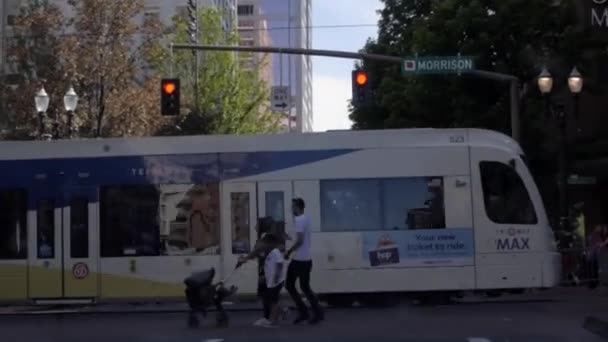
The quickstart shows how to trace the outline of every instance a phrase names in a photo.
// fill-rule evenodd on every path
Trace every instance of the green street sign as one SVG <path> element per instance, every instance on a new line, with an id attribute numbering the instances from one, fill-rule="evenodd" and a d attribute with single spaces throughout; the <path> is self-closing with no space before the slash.
<path id="1" fill-rule="evenodd" d="M 405 58 L 402 63 L 402 75 L 421 74 L 435 74 L 458 73 L 458 74 L 474 70 L 474 61 L 473 57 L 467 56 L 450 56 L 446 57 L 415 57 Z"/>

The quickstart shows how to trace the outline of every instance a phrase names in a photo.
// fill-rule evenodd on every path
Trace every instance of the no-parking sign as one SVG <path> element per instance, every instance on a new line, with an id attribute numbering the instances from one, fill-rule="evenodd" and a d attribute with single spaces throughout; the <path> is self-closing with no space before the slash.
<path id="1" fill-rule="evenodd" d="M 72 271 L 73 275 L 76 279 L 84 279 L 89 275 L 89 271 L 88 267 L 86 263 L 76 263 L 73 267 Z"/>

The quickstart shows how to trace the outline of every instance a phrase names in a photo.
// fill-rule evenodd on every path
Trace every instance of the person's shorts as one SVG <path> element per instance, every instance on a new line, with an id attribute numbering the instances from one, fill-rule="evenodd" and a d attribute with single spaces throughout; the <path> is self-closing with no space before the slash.
<path id="1" fill-rule="evenodd" d="M 275 303 L 279 301 L 280 293 L 284 285 L 285 284 L 281 283 L 280 284 L 274 287 L 270 288 L 266 288 L 264 293 L 264 297 L 268 302 Z"/>

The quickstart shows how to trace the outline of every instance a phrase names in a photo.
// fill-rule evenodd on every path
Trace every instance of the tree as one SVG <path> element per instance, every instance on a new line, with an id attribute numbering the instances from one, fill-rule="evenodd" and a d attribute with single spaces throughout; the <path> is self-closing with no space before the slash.
<path id="1" fill-rule="evenodd" d="M 510 1 L 480 0 L 425 0 L 415 1 L 383 0 L 385 6 L 381 13 L 378 38 L 367 43 L 364 49 L 370 52 L 404 56 L 423 55 L 455 55 L 459 53 L 476 57 L 477 69 L 513 74 L 526 81 L 533 80 L 539 71 L 540 64 L 547 63 L 551 56 L 560 54 L 572 59 L 573 44 L 575 40 L 572 2 L 564 1 L 555 6 L 555 2 L 522 0 Z M 399 66 L 369 62 L 362 66 L 376 77 L 375 87 L 377 96 L 374 108 L 353 108 L 351 116 L 356 128 L 407 127 L 431 126 L 438 127 L 460 127 L 465 126 L 484 127 L 504 131 L 509 130 L 509 95 L 507 86 L 495 82 L 465 76 L 441 75 L 401 77 Z"/>
<path id="2" fill-rule="evenodd" d="M 200 52 L 199 85 L 199 102 L 196 106 L 193 85 L 195 80 L 194 57 L 192 51 L 176 50 L 172 62 L 168 48 L 168 41 L 158 43 L 153 50 L 151 64 L 164 75 L 170 75 L 171 64 L 174 68 L 174 76 L 182 80 L 182 97 L 185 109 L 184 113 L 173 122 L 165 125 L 158 134 L 182 135 L 197 134 L 248 134 L 272 132 L 278 129 L 279 117 L 272 113 L 269 106 L 269 95 L 268 86 L 261 77 L 258 70 L 250 70 L 243 66 L 235 52 Z M 239 41 L 236 32 L 225 32 L 221 25 L 222 14 L 215 8 L 202 8 L 198 13 L 201 34 L 199 38 L 200 44 L 215 45 L 234 44 Z M 185 17 L 177 16 L 174 20 L 173 34 L 168 38 L 179 44 L 189 44 L 188 25 Z"/>
<path id="3" fill-rule="evenodd" d="M 539 94 L 534 83 L 542 65 L 577 65 L 584 70 L 586 61 L 576 54 L 584 40 L 576 30 L 576 21 L 573 1 L 514 0 L 510 1 L 488 0 L 421 0 L 415 1 L 383 0 L 384 7 L 380 12 L 379 33 L 377 39 L 368 41 L 364 48 L 366 52 L 405 56 L 452 56 L 458 54 L 474 56 L 477 69 L 514 75 L 524 82 L 524 100 L 522 100 L 523 146 L 531 160 L 533 170 L 538 179 L 552 179 L 557 134 L 542 115 L 544 111 Z M 356 129 L 412 127 L 474 127 L 487 128 L 508 133 L 510 129 L 510 117 L 509 90 L 507 85 L 468 76 L 438 75 L 403 77 L 399 66 L 367 61 L 358 67 L 369 71 L 376 98 L 372 105 L 360 107 L 351 106 L 351 118 Z M 551 191 L 544 191 L 548 198 Z"/>
<path id="4" fill-rule="evenodd" d="M 62 114 L 62 98 L 69 85 L 73 85 L 80 97 L 79 106 L 74 115 L 73 122 L 77 137 L 149 135 L 157 129 L 160 116 L 158 108 L 158 91 L 151 91 L 156 79 L 148 79 L 142 70 L 146 57 L 147 47 L 151 41 L 158 40 L 163 32 L 162 26 L 158 20 L 147 20 L 141 25 L 137 19 L 143 14 L 144 0 L 107 1 L 101 0 L 69 0 L 73 17 L 65 18 L 59 9 L 47 1 L 32 1 L 22 10 L 15 27 L 15 55 L 18 62 L 17 72 L 23 78 L 9 104 L 9 114 L 13 129 L 9 134 L 14 137 L 32 136 L 36 129 L 32 105 L 35 92 L 43 83 L 51 98 L 49 116 L 58 120 L 65 126 L 66 116 Z"/>
<path id="5" fill-rule="evenodd" d="M 59 58 L 60 44 L 59 33 L 63 31 L 63 17 L 58 8 L 47 1 L 41 2 L 31 2 L 23 6 L 14 26 L 14 37 L 7 39 L 7 68 L 12 70 L 13 77 L 8 78 L 2 84 L 3 106 L 5 123 L 10 129 L 5 133 L 7 138 L 14 139 L 30 139 L 36 136 L 38 131 L 38 120 L 35 114 L 33 98 L 40 85 L 40 80 L 46 80 L 49 94 L 52 98 L 60 98 L 67 89 L 62 81 L 64 72 Z"/>

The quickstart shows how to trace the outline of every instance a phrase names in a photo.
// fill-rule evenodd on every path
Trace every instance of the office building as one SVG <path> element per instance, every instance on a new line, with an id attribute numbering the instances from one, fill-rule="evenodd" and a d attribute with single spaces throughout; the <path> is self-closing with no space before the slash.
<path id="1" fill-rule="evenodd" d="M 260 31 L 267 30 L 269 39 L 265 41 L 276 47 L 312 48 L 311 24 L 312 20 L 312 0 L 238 0 L 237 12 L 241 45 L 265 45 L 263 40 L 259 39 Z M 281 55 L 273 54 L 272 59 L 272 78 L 271 87 L 289 86 L 291 95 L 290 101 L 291 107 L 285 123 L 286 130 L 300 132 L 308 132 L 313 130 L 312 113 L 312 60 L 310 56 L 288 55 Z M 276 112 L 280 116 L 280 110 Z"/>
<path id="2" fill-rule="evenodd" d="M 273 46 L 272 41 L 266 20 L 262 18 L 261 8 L 257 6 L 240 7 L 241 9 L 246 8 L 255 12 L 244 16 L 239 15 L 237 24 L 239 37 L 239 46 Z M 270 85 L 273 81 L 272 54 L 251 53 L 244 52 L 237 54 L 241 64 L 245 69 L 258 72 L 261 80 Z"/>

